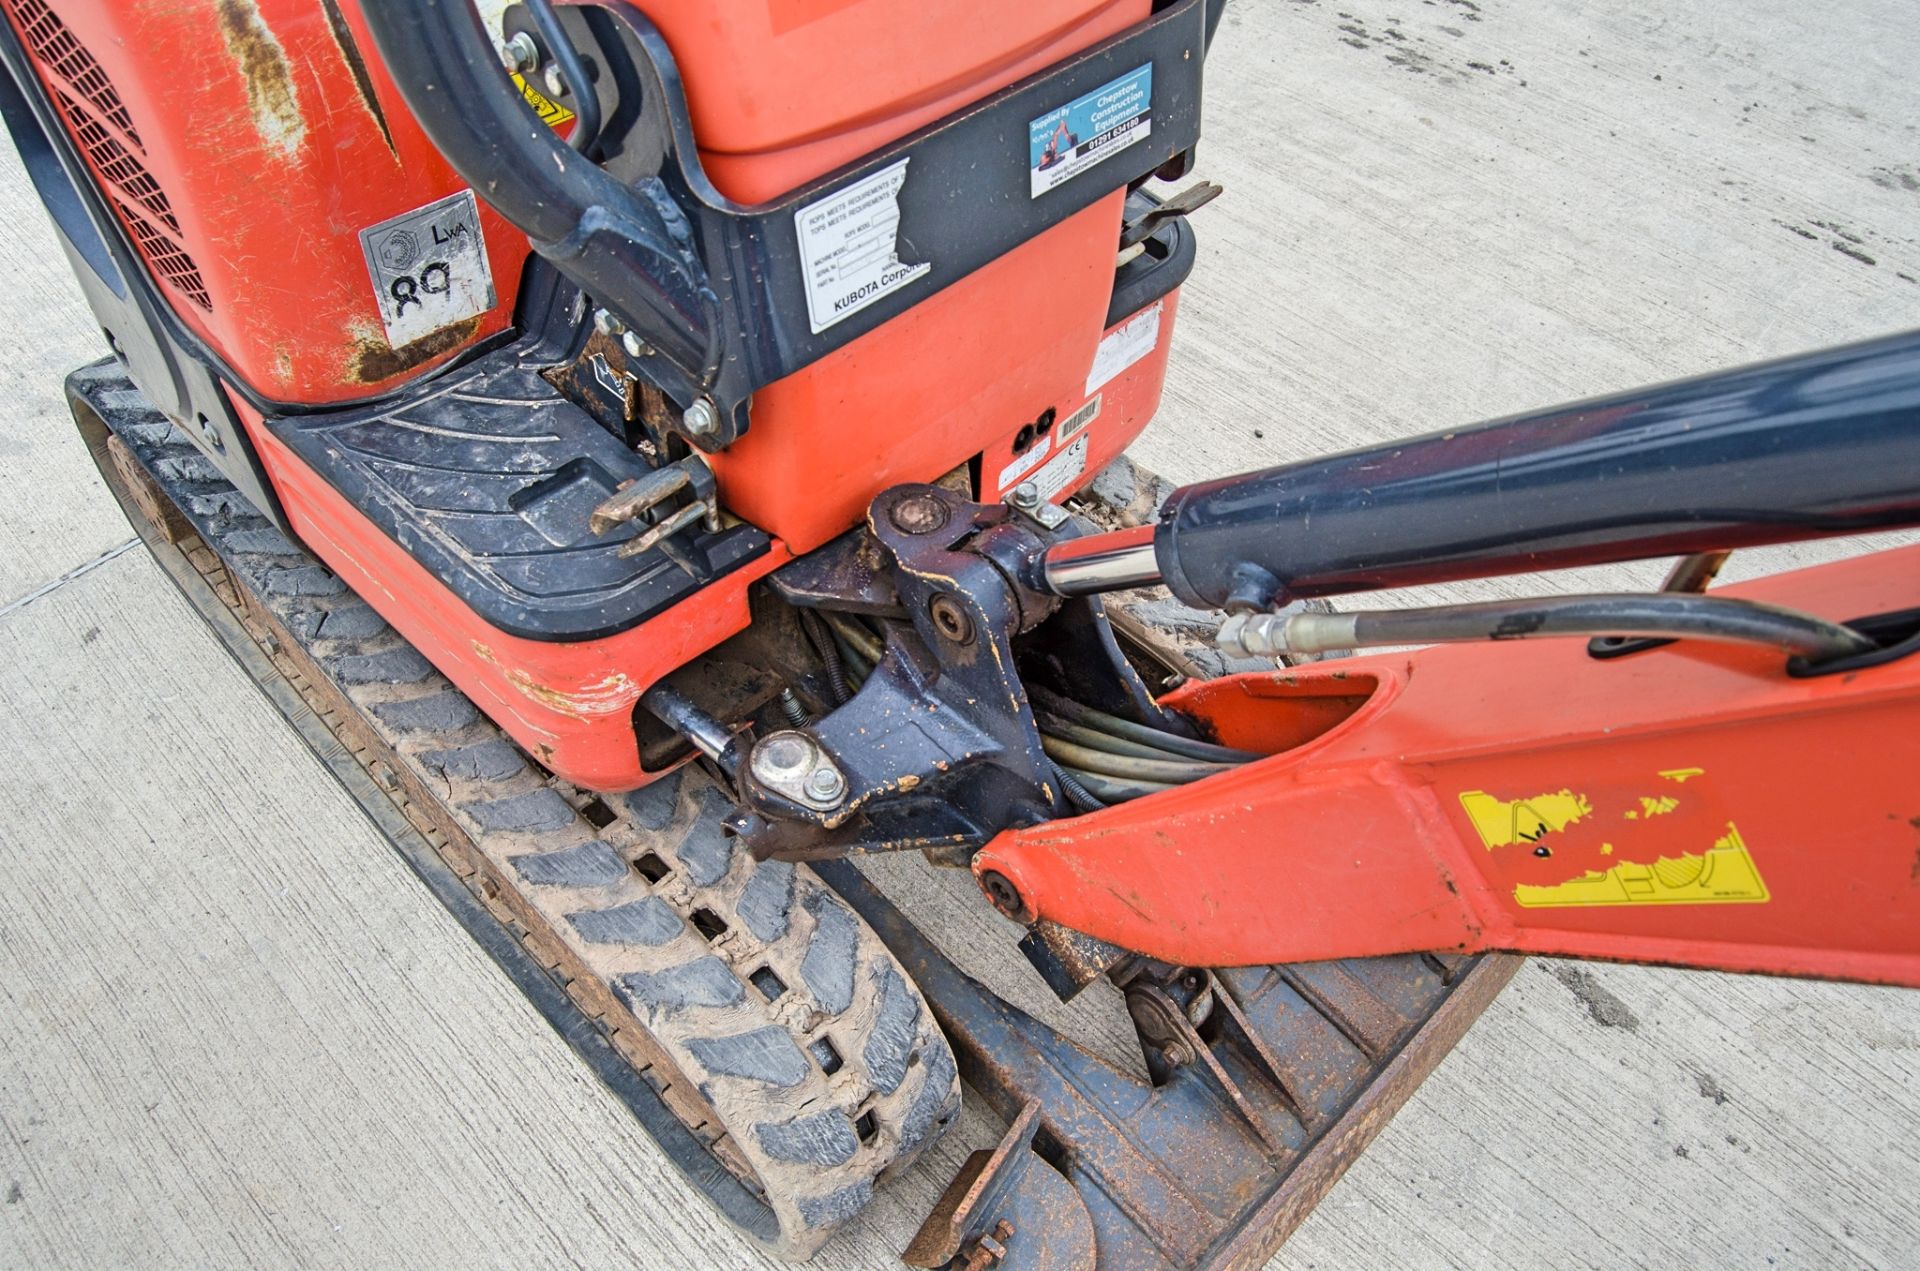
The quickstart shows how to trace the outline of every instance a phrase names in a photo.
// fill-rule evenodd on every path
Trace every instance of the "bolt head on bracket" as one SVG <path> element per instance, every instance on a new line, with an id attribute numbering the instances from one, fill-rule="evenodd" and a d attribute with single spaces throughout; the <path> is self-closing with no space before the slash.
<path id="1" fill-rule="evenodd" d="M 926 494 L 914 494 L 900 500 L 890 508 L 889 517 L 895 527 L 905 533 L 919 535 L 933 532 L 945 526 L 951 517 L 945 502 Z"/>
<path id="2" fill-rule="evenodd" d="M 1023 481 L 1007 493 L 1005 501 L 1009 506 L 1029 517 L 1043 528 L 1049 530 L 1059 529 L 1069 518 L 1069 513 L 1063 508 L 1047 500 L 1042 494 L 1037 484 L 1031 481 Z"/>
<path id="3" fill-rule="evenodd" d="M 767 735 L 754 746 L 749 759 L 748 772 L 753 781 L 773 793 L 819 811 L 831 811 L 841 806 L 848 792 L 848 781 L 833 760 L 808 733 L 798 730 L 780 730 Z"/>
<path id="4" fill-rule="evenodd" d="M 979 882 L 985 895 L 995 908 L 1009 917 L 1022 922 L 1031 921 L 1033 917 L 1015 884 L 1003 874 L 994 870 L 986 870 L 979 874 Z"/>
<path id="5" fill-rule="evenodd" d="M 710 436 L 719 430 L 720 416 L 710 401 L 703 398 L 697 400 L 683 412 L 682 423 L 687 432 L 693 437 L 702 438 Z"/>

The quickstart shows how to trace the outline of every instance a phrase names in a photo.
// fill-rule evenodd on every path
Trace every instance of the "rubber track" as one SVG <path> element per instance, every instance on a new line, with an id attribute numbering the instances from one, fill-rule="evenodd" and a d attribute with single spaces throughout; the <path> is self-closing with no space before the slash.
<path id="1" fill-rule="evenodd" d="M 327 681 L 353 712 L 329 723 L 459 875 L 519 937 L 713 1156 L 769 1205 L 779 1233 L 750 1232 L 779 1257 L 804 1258 L 870 1199 L 875 1183 L 909 1164 L 955 1117 L 961 1096 L 953 1056 L 918 991 L 869 927 L 804 865 L 754 861 L 721 827 L 727 796 L 700 772 L 687 770 L 623 798 L 602 798 L 562 783 L 534 765 L 475 706 L 337 577 L 274 530 L 110 363 L 78 371 L 69 383 L 98 405 L 121 445 L 110 447 L 139 510 L 192 555 L 185 528 L 213 549 L 232 584 L 229 600 L 275 663 Z M 158 505 L 144 485 L 150 477 L 177 506 Z M 693 1183 L 705 1187 L 700 1169 L 679 1161 Z"/>

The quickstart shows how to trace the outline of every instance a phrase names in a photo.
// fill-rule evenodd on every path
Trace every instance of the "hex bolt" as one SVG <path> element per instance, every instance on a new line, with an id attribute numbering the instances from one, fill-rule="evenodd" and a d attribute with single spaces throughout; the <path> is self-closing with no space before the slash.
<path id="1" fill-rule="evenodd" d="M 926 494 L 914 494 L 897 501 L 889 511 L 889 518 L 897 529 L 910 534 L 930 533 L 943 527 L 950 517 L 946 504 L 934 496 Z"/>
<path id="2" fill-rule="evenodd" d="M 600 334 L 609 338 L 615 338 L 625 331 L 625 324 L 608 309 L 600 308 L 594 312 L 593 319 L 594 329 Z"/>
<path id="3" fill-rule="evenodd" d="M 547 65 L 543 78 L 549 96 L 556 98 L 566 94 L 568 90 L 567 82 L 557 63 Z"/>
<path id="4" fill-rule="evenodd" d="M 696 401 L 683 412 L 682 423 L 686 431 L 693 436 L 706 436 L 718 431 L 720 421 L 718 413 L 710 402 L 703 398 Z"/>
<path id="5" fill-rule="evenodd" d="M 929 602 L 929 614 L 937 630 L 948 639 L 956 644 L 967 645 L 974 641 L 975 631 L 971 617 L 955 597 L 947 593 L 940 593 Z"/>
<path id="6" fill-rule="evenodd" d="M 838 804 L 846 793 L 847 784 L 843 775 L 834 766 L 822 765 L 809 774 L 805 784 L 805 791 L 809 798 L 828 804 Z"/>
<path id="7" fill-rule="evenodd" d="M 1001 1219 L 997 1224 L 992 1235 L 980 1235 L 971 1245 L 972 1251 L 960 1271 L 986 1271 L 990 1267 L 997 1266 L 1008 1254 L 1008 1243 L 1016 1231 L 1012 1223 Z"/>
<path id="8" fill-rule="evenodd" d="M 627 330 L 620 336 L 622 348 L 628 356 L 636 359 L 644 357 L 652 352 L 651 348 L 633 330 Z"/>
<path id="9" fill-rule="evenodd" d="M 501 61 L 505 69 L 511 73 L 525 73 L 538 67 L 540 59 L 539 48 L 530 34 L 523 31 L 515 34 L 504 42 L 500 50 Z"/>
<path id="10" fill-rule="evenodd" d="M 1030 481 L 1023 481 L 1008 493 L 1006 501 L 1011 505 L 1022 510 L 1030 510 L 1039 506 L 1042 501 L 1038 486 Z"/>

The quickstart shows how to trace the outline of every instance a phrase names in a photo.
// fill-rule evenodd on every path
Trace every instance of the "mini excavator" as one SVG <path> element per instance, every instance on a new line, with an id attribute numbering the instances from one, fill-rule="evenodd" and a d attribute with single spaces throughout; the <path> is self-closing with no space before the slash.
<path id="1" fill-rule="evenodd" d="M 1258 1265 L 1529 953 L 1920 986 L 1920 548 L 1897 548 L 1737 586 L 1711 586 L 1730 551 L 1920 523 L 1920 334 L 1899 335 L 1171 490 L 1122 457 L 1156 409 L 1206 183 L 1191 183 L 1217 0 L 535 0 L 477 8 L 468 0 L 0 0 L 0 108 L 111 352 L 67 381 L 78 430 L 155 558 L 410 862 L 721 1212 L 774 1255 L 804 1259 L 952 1123 L 965 1081 L 1008 1128 L 969 1159 L 904 1256 L 922 1268 L 1190 1268 Z M 951 878 L 1062 998 L 1098 985 L 1123 1005 L 1141 1050 L 1130 1066 L 1080 1048 L 961 969 L 857 862 L 911 852 Z M 1329 603 L 1383 589 L 1651 557 L 1680 558 L 1661 590 L 1382 610 Z M 1210 637 L 1182 642 L 1143 616 L 1168 592 Z"/>

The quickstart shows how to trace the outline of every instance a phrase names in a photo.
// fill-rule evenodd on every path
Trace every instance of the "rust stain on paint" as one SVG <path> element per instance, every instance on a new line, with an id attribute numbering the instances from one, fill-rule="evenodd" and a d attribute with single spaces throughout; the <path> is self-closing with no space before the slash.
<path id="1" fill-rule="evenodd" d="M 349 368 L 350 379 L 363 384 L 376 384 L 402 374 L 466 343 L 478 329 L 480 318 L 476 317 L 441 329 L 396 348 L 391 347 L 375 335 L 363 335 L 356 340 Z"/>
<path id="2" fill-rule="evenodd" d="M 289 161 L 297 156 L 303 144 L 307 130 L 284 47 L 264 23 L 253 0 L 216 0 L 215 9 L 227 51 L 246 83 L 254 128 L 268 148 Z"/>

